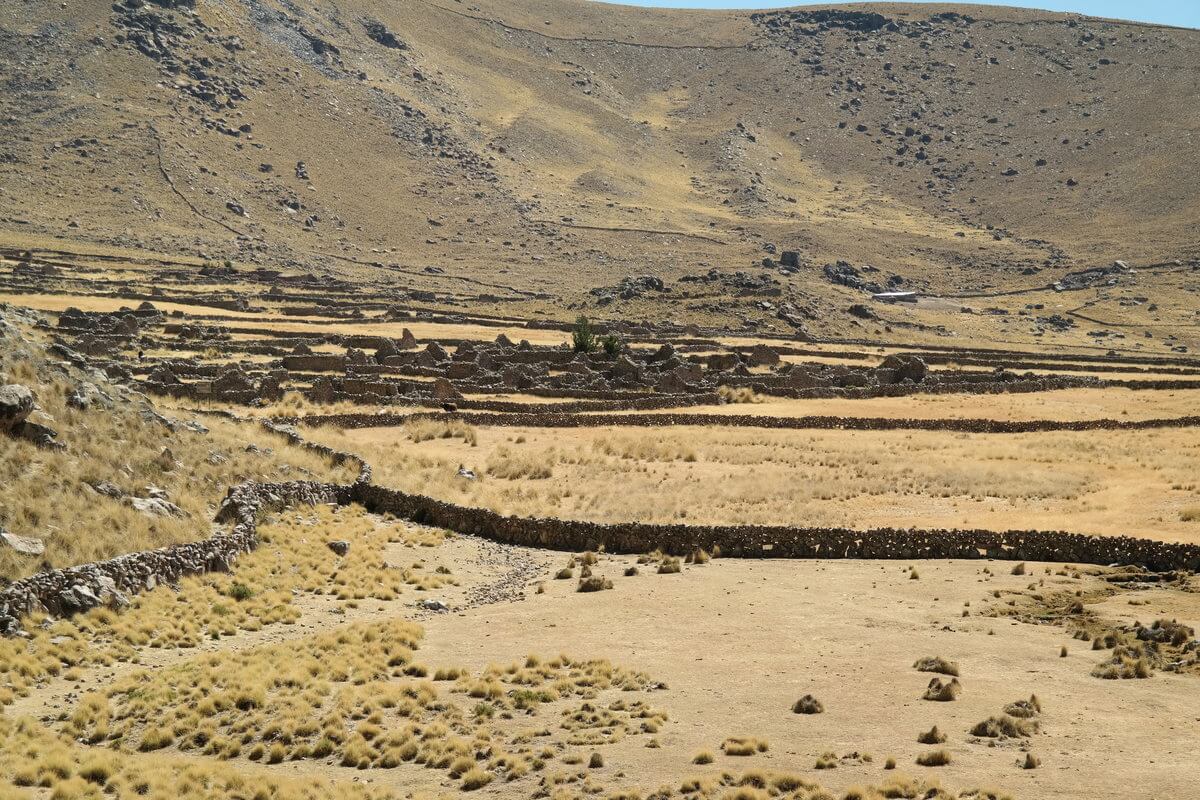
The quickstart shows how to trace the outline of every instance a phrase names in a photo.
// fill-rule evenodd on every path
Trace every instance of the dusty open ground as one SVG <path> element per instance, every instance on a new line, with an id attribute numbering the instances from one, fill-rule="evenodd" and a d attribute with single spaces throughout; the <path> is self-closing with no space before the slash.
<path id="1" fill-rule="evenodd" d="M 227 727 L 254 716 L 257 708 L 281 709 L 270 721 L 288 727 L 305 719 L 303 687 L 268 681 L 331 632 L 341 631 L 341 644 L 313 674 L 333 702 L 321 714 L 324 731 L 391 730 L 396 709 L 381 698 L 408 685 L 430 693 L 412 722 L 448 726 L 447 735 L 490 741 L 480 766 L 497 777 L 482 792 L 501 797 L 529 796 L 538 784 L 557 774 L 562 791 L 678 791 L 693 775 L 801 773 L 836 791 L 884 782 L 889 758 L 901 773 L 955 787 L 992 786 L 1018 797 L 1183 797 L 1198 756 L 1188 742 L 1195 709 L 1178 701 L 1196 677 L 1159 673 L 1144 681 L 1105 681 L 1090 675 L 1103 656 L 1072 636 L 1080 621 L 1032 622 L 1057 594 L 1083 594 L 1092 631 L 1165 616 L 1200 623 L 1196 594 L 1180 587 L 1107 584 L 1104 570 L 1064 571 L 1060 566 L 1028 564 L 1024 576 L 989 562 L 929 562 L 914 566 L 893 562 L 742 561 L 719 559 L 664 576 L 645 564 L 637 577 L 623 574 L 637 559 L 602 556 L 590 569 L 613 580 L 613 591 L 578 593 L 574 581 L 550 578 L 567 558 L 392 523 L 351 510 L 287 513 L 268 531 L 268 543 L 238 568 L 262 595 L 294 584 L 304 589 L 267 600 L 287 610 L 280 621 L 243 622 L 213 609 L 258 605 L 258 598 L 228 599 L 229 577 L 187 579 L 176 601 L 181 624 L 202 619 L 194 644 L 122 644 L 115 662 L 84 660 L 66 673 L 38 675 L 5 712 L 5 718 L 42 717 L 50 729 L 94 737 L 100 719 L 116 753 L 103 760 L 115 774 L 123 763 L 155 783 L 172 764 L 243 772 L 253 786 L 293 778 L 347 781 L 396 793 L 453 791 L 463 773 L 401 759 L 395 766 L 354 769 L 295 749 L 318 734 L 292 733 L 279 763 L 267 764 L 254 743 L 274 741 L 271 732 L 253 726 L 240 748 L 214 759 L 190 739 L 196 707 L 186 700 L 193 681 L 221 680 L 222 663 L 260 665 L 267 673 L 241 672 L 250 685 L 268 679 L 261 706 L 202 713 L 215 723 L 219 754 Z M 479 675 L 542 663 L 555 673 L 562 652 L 583 672 L 602 662 L 607 679 L 632 680 L 625 691 L 557 684 L 556 696 L 512 713 L 512 689 L 472 696 Z M 162 599 L 152 595 L 119 618 L 97 614 L 71 625 L 61 623 L 26 646 L 31 655 L 68 651 L 63 641 L 123 642 L 139 627 L 161 631 Z M 992 740 L 968 734 L 973 725 L 1034 694 L 1040 702 L 1039 731 L 1018 739 Z M 414 638 L 411 660 L 426 669 L 372 682 L 367 630 Z M 920 699 L 932 674 L 912 669 L 918 658 L 935 655 L 956 663 L 963 691 L 953 703 Z M 652 707 L 655 721 L 618 711 L 602 728 L 576 727 L 570 714 L 589 703 L 600 710 L 618 704 Z M 937 725 L 952 761 L 941 768 L 917 767 L 917 734 Z M 413 563 L 433 578 L 445 566 L 453 583 L 405 585 L 379 596 L 379 580 Z M 353 549 L 340 570 L 315 573 L 326 536 L 347 536 Z M 62 746 L 62 772 L 83 775 L 97 761 L 79 744 Z M 723 739 L 749 735 L 769 743 L 766 751 L 743 757 L 721 754 Z M 18 774 L 41 774 L 46 762 L 15 752 L 11 737 L 0 748 Z M 790 705 L 809 693 L 824 705 L 821 715 L 794 714 Z M 444 599 L 453 613 L 435 614 L 411 606 L 420 596 Z M 147 734 L 174 719 L 184 722 L 177 733 L 147 746 Z M 139 712 L 130 688 L 149 698 L 168 692 L 162 703 Z M 296 578 L 270 577 L 264 566 L 300 566 Z M 837 768 L 817 772 L 812 765 L 829 752 Z M 1042 761 L 1037 770 L 1019 769 L 1027 751 Z M 329 712 L 363 702 L 363 717 Z M 704 751 L 716 757 L 710 766 L 691 763 Z M 436 674 L 451 670 L 465 676 L 447 681 Z M 50 781 L 71 788 L 70 777 Z M 587 765 L 598 752 L 603 766 Z"/>

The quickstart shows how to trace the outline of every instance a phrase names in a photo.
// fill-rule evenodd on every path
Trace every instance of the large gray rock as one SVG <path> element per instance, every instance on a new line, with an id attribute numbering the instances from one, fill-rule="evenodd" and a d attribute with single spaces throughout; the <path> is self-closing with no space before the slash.
<path id="1" fill-rule="evenodd" d="M 432 392 L 435 399 L 440 400 L 455 400 L 462 399 L 463 395 L 456 389 L 450 381 L 445 378 L 436 378 L 433 384 Z"/>
<path id="2" fill-rule="evenodd" d="M 749 362 L 751 366 L 774 366 L 779 364 L 781 360 L 778 351 L 764 344 L 759 344 L 752 348 L 749 354 Z"/>
<path id="3" fill-rule="evenodd" d="M 82 382 L 72 391 L 67 400 L 67 405 L 80 410 L 87 410 L 95 406 L 111 407 L 112 402 L 111 398 L 92 382 Z"/>
<path id="4" fill-rule="evenodd" d="M 147 516 L 158 517 L 171 517 L 180 518 L 185 515 L 183 510 L 176 505 L 164 499 L 155 497 L 146 498 L 130 497 L 127 502 L 137 511 Z"/>
<path id="5" fill-rule="evenodd" d="M 27 387 L 18 384 L 0 385 L 0 431 L 10 431 L 16 426 L 24 422 L 34 408 L 34 397 L 32 391 Z"/>
<path id="6" fill-rule="evenodd" d="M 881 383 L 900 383 L 906 380 L 919 384 L 926 377 L 928 370 L 926 363 L 919 356 L 903 354 L 893 354 L 884 359 L 878 370 Z"/>
<path id="7" fill-rule="evenodd" d="M 6 547 L 22 555 L 33 556 L 39 556 L 44 553 L 45 547 L 43 540 L 35 538 L 18 536 L 0 528 L 0 549 Z"/>

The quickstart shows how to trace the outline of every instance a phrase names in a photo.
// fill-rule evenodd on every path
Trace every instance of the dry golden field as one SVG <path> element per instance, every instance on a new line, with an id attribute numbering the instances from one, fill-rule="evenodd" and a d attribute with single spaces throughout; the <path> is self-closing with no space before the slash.
<path id="1" fill-rule="evenodd" d="M 362 453 L 376 466 L 376 480 L 384 485 L 511 514 L 609 521 L 871 527 L 922 527 L 1067 530 L 1108 535 L 1136 535 L 1176 541 L 1200 541 L 1195 509 L 1200 503 L 1200 436 L 1192 429 L 985 434 L 915 431 L 789 431 L 711 427 L 545 429 L 508 427 L 454 430 L 415 434 L 412 427 L 311 431 L 313 439 Z M 455 474 L 460 464 L 477 471 L 479 480 L 463 480 Z"/>

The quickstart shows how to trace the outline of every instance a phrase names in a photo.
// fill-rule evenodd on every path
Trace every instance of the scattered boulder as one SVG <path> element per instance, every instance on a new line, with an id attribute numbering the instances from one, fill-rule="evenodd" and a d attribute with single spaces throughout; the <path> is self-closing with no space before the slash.
<path id="1" fill-rule="evenodd" d="M 928 373 L 928 368 L 925 362 L 919 356 L 907 354 L 895 354 L 887 356 L 877 371 L 881 383 L 900 383 L 906 381 L 914 383 L 921 383 Z"/>
<path id="2" fill-rule="evenodd" d="M 148 516 L 181 518 L 185 515 L 182 509 L 171 502 L 158 498 L 151 498 L 129 497 L 128 504 L 137 511 Z"/>
<path id="3" fill-rule="evenodd" d="M 92 490 L 101 495 L 109 497 L 113 499 L 121 499 L 125 496 L 125 492 L 108 480 L 85 484 L 92 489 Z"/>
<path id="4" fill-rule="evenodd" d="M 432 391 L 434 399 L 441 401 L 461 400 L 463 396 L 453 385 L 447 378 L 437 378 L 433 383 Z"/>
<path id="5" fill-rule="evenodd" d="M 335 540 L 327 542 L 328 548 L 339 557 L 344 557 L 348 554 L 350 547 L 350 542 L 343 540 Z"/>
<path id="6" fill-rule="evenodd" d="M 44 541 L 38 538 L 18 536 L 0 528 L 0 549 L 6 547 L 21 555 L 32 556 L 39 556 L 43 554 L 45 549 Z"/>
<path id="7" fill-rule="evenodd" d="M 109 407 L 112 401 L 111 397 L 97 387 L 93 382 L 83 382 L 73 389 L 67 400 L 68 406 L 81 410 L 88 410 L 97 405 Z"/>
<path id="8" fill-rule="evenodd" d="M 752 348 L 749 354 L 749 362 L 750 366 L 774 366 L 779 364 L 781 360 L 779 353 L 775 349 L 763 344 L 759 344 Z"/>
<path id="9" fill-rule="evenodd" d="M 441 613 L 447 612 L 451 609 L 443 600 L 428 598 L 420 600 L 417 605 L 422 609 Z"/>
<path id="10" fill-rule="evenodd" d="M 34 408 L 34 397 L 32 392 L 29 388 L 19 384 L 0 385 L 0 431 L 9 432 L 23 423 Z"/>

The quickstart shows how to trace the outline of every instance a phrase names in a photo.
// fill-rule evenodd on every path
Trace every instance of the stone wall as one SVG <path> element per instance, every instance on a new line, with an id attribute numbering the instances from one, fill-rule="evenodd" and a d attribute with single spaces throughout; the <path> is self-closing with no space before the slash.
<path id="1" fill-rule="evenodd" d="M 293 482 L 276 484 L 247 483 L 231 488 L 221 508 L 219 520 L 234 523 L 229 531 L 216 534 L 206 540 L 124 555 L 105 561 L 35 574 L 11 584 L 0 591 L 0 633 L 8 635 L 17 631 L 20 617 L 39 611 L 57 615 L 67 615 L 102 605 L 118 607 L 127 604 L 126 595 L 152 589 L 161 584 L 175 584 L 182 576 L 212 571 L 228 571 L 239 555 L 254 549 L 258 545 L 257 516 L 261 510 L 299 503 L 349 502 L 351 487 L 309 482 Z"/>
<path id="2" fill-rule="evenodd" d="M 246 482 L 229 488 L 215 519 L 231 525 L 230 530 L 218 533 L 205 540 L 123 555 L 104 561 L 39 573 L 12 583 L 0 590 L 0 635 L 10 635 L 18 631 L 21 617 L 38 611 L 63 616 L 104 605 L 120 608 L 128 603 L 126 596 L 155 588 L 161 584 L 176 584 L 183 576 L 213 571 L 228 571 L 239 556 L 256 548 L 259 542 L 257 522 L 262 512 L 299 504 L 350 503 L 355 486 L 371 481 L 370 465 L 357 456 L 303 440 L 294 429 L 271 422 L 262 423 L 266 429 L 286 437 L 294 445 L 301 446 L 330 458 L 335 464 L 350 463 L 360 466 L 356 483 L 348 485 L 302 481 L 279 483 Z"/>
<path id="3" fill-rule="evenodd" d="M 262 511 L 306 503 L 361 504 L 372 512 L 389 513 L 415 522 L 512 544 L 576 552 L 601 549 L 618 553 L 665 552 L 682 556 L 698 547 L 739 558 L 992 559 L 1098 564 L 1136 564 L 1155 571 L 1200 571 L 1200 546 L 1128 537 L 1093 536 L 1062 531 L 884 528 L 862 531 L 850 529 L 736 525 L 708 526 L 628 522 L 602 523 L 573 520 L 504 516 L 486 509 L 462 506 L 371 484 L 371 467 L 358 456 L 305 441 L 294 428 L 267 421 L 263 427 L 339 462 L 359 465 L 357 481 L 349 485 L 311 482 L 266 483 L 246 482 L 230 488 L 217 514 L 217 521 L 231 523 L 231 528 L 202 541 L 120 556 L 106 561 L 40 573 L 15 582 L 0 590 L 0 634 L 11 635 L 18 631 L 22 616 L 39 611 L 63 616 L 103 605 L 119 607 L 127 603 L 127 595 L 174 583 L 186 575 L 229 570 L 240 555 L 254 549 L 259 542 L 257 523 Z"/>
<path id="4" fill-rule="evenodd" d="M 344 428 L 385 427 L 399 425 L 410 419 L 459 419 L 469 424 L 484 427 L 526 427 L 541 428 L 719 426 L 773 429 L 864 430 L 921 430 L 975 433 L 1022 433 L 1058 431 L 1131 430 L 1200 426 L 1200 416 L 1142 420 L 1101 419 L 1064 421 L 1058 420 L 1011 421 L 982 419 L 904 419 L 839 416 L 802 416 L 790 417 L 724 414 L 673 413 L 640 414 L 634 413 L 612 415 L 557 413 L 538 410 L 524 413 L 497 413 L 461 411 L 450 414 L 417 413 L 410 415 L 372 414 L 349 414 L 309 416 L 290 421 L 312 426 L 329 424 Z"/>
<path id="5" fill-rule="evenodd" d="M 680 556 L 698 547 L 730 557 L 757 558 L 970 559 L 982 558 L 1094 564 L 1138 564 L 1155 571 L 1200 570 L 1200 546 L 1168 543 L 1130 537 L 1104 537 L 1057 531 L 1015 530 L 997 532 L 988 530 L 886 528 L 864 531 L 842 528 L 817 528 L 733 525 L 729 526 L 664 525 L 632 522 L 610 524 L 582 521 L 504 516 L 486 509 L 465 507 L 370 484 L 357 484 L 350 497 L 376 513 L 388 513 L 423 524 L 512 544 L 576 552 L 601 549 L 616 553 L 645 553 L 657 549 Z"/>

